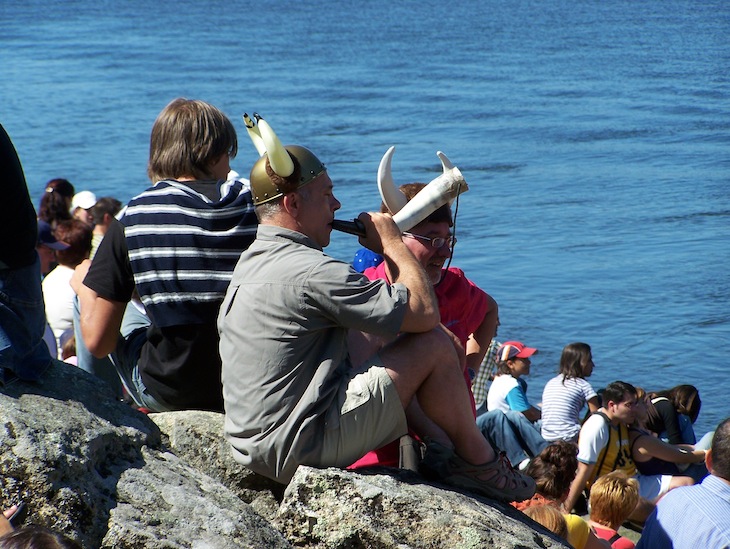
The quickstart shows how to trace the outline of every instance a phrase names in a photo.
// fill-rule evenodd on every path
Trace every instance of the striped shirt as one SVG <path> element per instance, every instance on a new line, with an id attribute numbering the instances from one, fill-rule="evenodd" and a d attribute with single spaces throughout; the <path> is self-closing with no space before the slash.
<path id="1" fill-rule="evenodd" d="M 698 485 L 676 488 L 665 495 L 659 502 L 647 521 L 636 549 L 693 548 L 714 548 L 721 549 L 730 547 L 730 482 L 710 474 Z"/>
<path id="2" fill-rule="evenodd" d="M 574 378 L 566 379 L 562 373 L 548 381 L 544 389 L 542 399 L 542 428 L 541 433 L 544 439 L 550 441 L 560 440 L 573 441 L 577 440 L 580 429 L 580 413 L 582 409 L 590 399 L 597 396 L 589 382 L 582 378 Z"/>
<path id="3" fill-rule="evenodd" d="M 164 327 L 177 325 L 206 323 L 214 320 L 240 254 L 255 238 L 257 222 L 250 194 L 240 181 L 223 183 L 220 188 L 221 199 L 214 201 L 178 181 L 162 181 L 131 200 L 121 220 L 125 227 L 125 236 L 135 283 L 147 312 L 155 326 Z"/>

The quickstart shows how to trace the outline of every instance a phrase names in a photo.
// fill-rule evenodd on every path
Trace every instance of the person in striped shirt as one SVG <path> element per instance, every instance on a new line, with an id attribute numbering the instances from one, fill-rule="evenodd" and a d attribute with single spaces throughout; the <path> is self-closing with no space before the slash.
<path id="1" fill-rule="evenodd" d="M 237 136 L 231 121 L 217 108 L 202 101 L 177 98 L 164 108 L 152 127 L 148 173 L 153 185 L 130 201 L 121 219 L 112 221 L 93 261 L 86 261 L 77 268 L 71 283 L 78 296 L 80 308 L 79 319 L 83 343 L 98 358 L 110 355 L 127 392 L 139 407 L 154 411 L 193 409 L 223 411 L 221 362 L 218 350 L 217 314 L 239 257 L 255 238 L 257 223 L 250 191 L 244 181 L 227 181 L 231 160 L 237 153 Z"/>
<path id="2" fill-rule="evenodd" d="M 559 374 L 548 381 L 544 389 L 542 399 L 542 416 L 541 433 L 544 439 L 550 441 L 563 440 L 573 442 L 577 442 L 581 427 L 580 420 L 580 412 L 587 404 L 591 414 L 600 408 L 600 399 L 586 378 L 590 376 L 594 368 L 590 346 L 586 343 L 576 342 L 568 345 L 563 349 L 560 361 Z"/>

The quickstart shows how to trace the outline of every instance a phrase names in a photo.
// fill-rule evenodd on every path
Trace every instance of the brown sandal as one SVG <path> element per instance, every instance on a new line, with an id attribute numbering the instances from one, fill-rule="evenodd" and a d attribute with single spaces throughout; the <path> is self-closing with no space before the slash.
<path id="1" fill-rule="evenodd" d="M 500 452 L 494 461 L 479 465 L 470 464 L 456 454 L 452 454 L 448 462 L 448 473 L 442 481 L 447 484 L 472 491 L 484 496 L 506 502 L 521 501 L 531 498 L 537 490 L 534 479 L 513 469 L 503 452 Z"/>

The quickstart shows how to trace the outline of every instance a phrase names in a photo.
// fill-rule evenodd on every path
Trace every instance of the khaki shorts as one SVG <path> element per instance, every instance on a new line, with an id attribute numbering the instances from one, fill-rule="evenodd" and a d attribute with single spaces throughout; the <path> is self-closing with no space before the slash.
<path id="1" fill-rule="evenodd" d="M 357 370 L 353 370 L 348 382 L 344 383 L 334 405 L 335 409 L 330 409 L 327 414 L 328 424 L 325 430 L 320 466 L 345 467 L 352 464 L 368 452 L 381 447 L 407 433 L 407 424 L 405 414 L 394 383 L 388 374 L 379 355 L 375 355 Z"/>

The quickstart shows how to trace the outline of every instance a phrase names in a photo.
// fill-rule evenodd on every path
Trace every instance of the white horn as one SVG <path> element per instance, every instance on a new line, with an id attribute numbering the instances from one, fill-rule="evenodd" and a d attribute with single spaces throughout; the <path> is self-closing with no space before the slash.
<path id="1" fill-rule="evenodd" d="M 459 194 L 468 191 L 468 186 L 461 173 L 456 167 L 452 167 L 433 180 L 410 200 L 398 213 L 394 215 L 393 219 L 401 231 L 407 231 L 422 221 L 440 207 L 455 199 Z"/>
<path id="2" fill-rule="evenodd" d="M 243 118 L 247 131 L 249 136 L 260 156 L 266 153 L 266 148 L 262 139 L 259 131 L 254 122 L 247 113 L 244 113 Z"/>
<path id="3" fill-rule="evenodd" d="M 377 182 L 379 191 L 384 204 L 393 215 L 399 212 L 408 201 L 405 195 L 396 187 L 392 177 L 391 166 L 392 157 L 396 146 L 391 146 L 386 152 L 381 160 L 377 174 Z"/>
<path id="4" fill-rule="evenodd" d="M 437 151 L 437 155 L 441 161 L 444 173 L 453 168 L 455 167 L 453 165 L 447 156 L 441 151 Z"/>
<path id="5" fill-rule="evenodd" d="M 294 171 L 294 164 L 289 154 L 269 124 L 262 118 L 262 117 L 255 115 L 258 123 L 257 126 L 267 152 L 270 165 L 273 171 L 281 177 L 289 177 Z"/>

